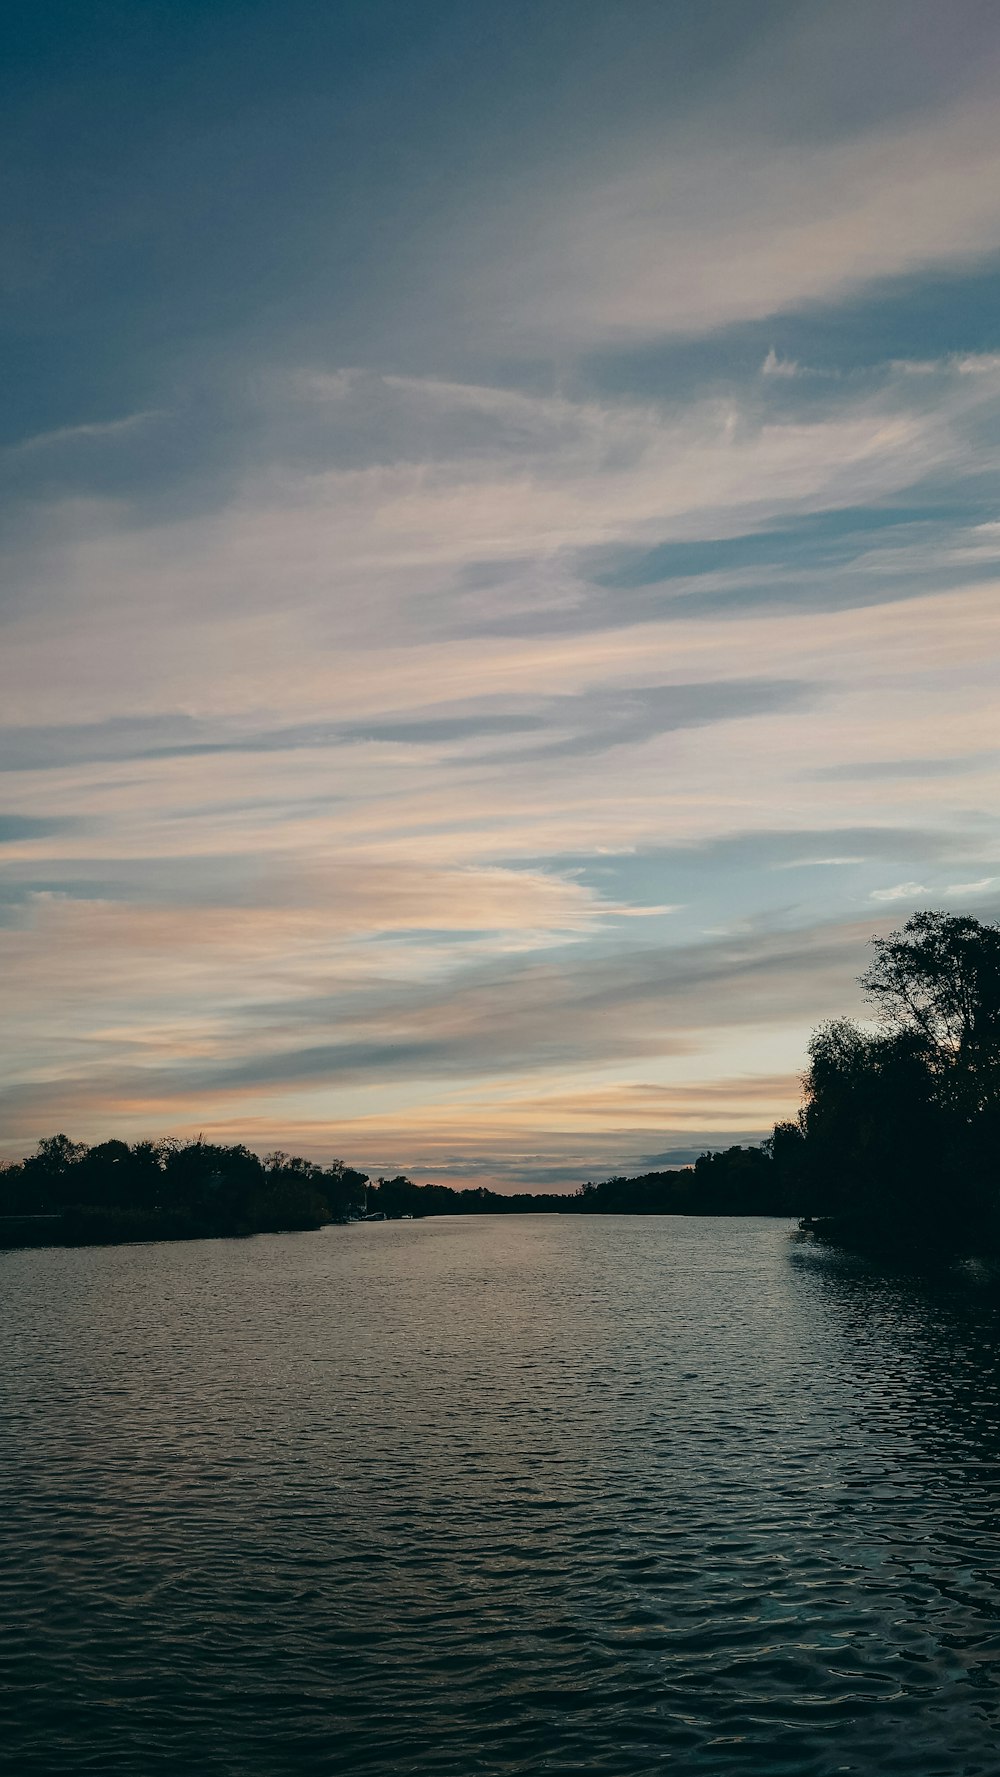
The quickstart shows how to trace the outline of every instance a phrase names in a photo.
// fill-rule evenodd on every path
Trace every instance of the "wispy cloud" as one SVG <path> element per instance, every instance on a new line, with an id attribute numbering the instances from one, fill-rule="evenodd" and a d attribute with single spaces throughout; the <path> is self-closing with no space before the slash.
<path id="1" fill-rule="evenodd" d="M 62 447 L 120 440 L 165 417 L 165 409 L 151 409 L 104 421 L 92 421 L 56 428 L 29 436 L 7 447 L 5 454 L 8 458 L 17 458 Z"/>
<path id="2" fill-rule="evenodd" d="M 14 236 L 3 274 L 12 327 L 3 359 L 0 944 L 5 1010 L 0 1138 L 13 1153 L 57 1122 L 79 1134 L 202 1128 L 446 1176 L 559 1181 L 688 1157 L 714 1138 L 751 1138 L 789 1108 L 811 1022 L 854 1010 L 866 941 L 922 903 L 997 910 L 1000 368 L 1000 141 L 994 104 L 1000 30 L 976 0 L 755 8 L 641 7 L 629 27 L 597 0 L 573 8 L 573 56 L 535 22 L 474 1 L 461 29 L 417 16 L 405 36 L 347 32 L 341 10 L 265 4 L 248 18 L 219 22 L 212 53 L 184 22 L 154 46 L 142 18 L 112 49 L 143 101 L 141 130 L 116 87 L 101 114 L 49 64 L 20 72 L 0 133 L 30 123 L 38 155 L 8 155 Z M 441 86 L 439 47 L 448 42 L 456 77 Z"/>
<path id="3" fill-rule="evenodd" d="M 537 198 L 534 217 L 525 205 L 521 250 L 509 275 L 491 265 L 491 291 L 478 287 L 477 303 L 510 311 L 516 327 L 541 339 L 591 346 L 603 341 L 676 332 L 702 332 L 785 312 L 805 303 L 845 295 L 866 283 L 983 258 L 1000 247 L 1000 151 L 991 96 L 982 93 L 920 118 L 839 140 L 789 143 L 715 117 L 714 128 L 682 126 L 668 140 L 636 145 L 618 167 L 569 192 L 560 192 L 558 209 Z"/>
<path id="4" fill-rule="evenodd" d="M 901 901 L 913 901 L 918 898 L 928 895 L 930 891 L 921 883 L 911 881 L 899 883 L 888 887 L 875 889 L 870 892 L 873 900 L 886 902 Z"/>
<path id="5" fill-rule="evenodd" d="M 451 751 L 460 748 L 460 763 L 586 755 L 641 742 L 658 735 L 792 707 L 815 695 L 817 688 L 797 681 L 725 680 L 621 688 L 539 699 L 534 709 L 452 711 L 447 704 L 436 711 L 339 723 L 318 721 L 256 730 L 182 716 L 142 717 L 91 724 L 13 727 L 0 731 L 7 770 L 31 771 L 102 762 L 312 751 L 364 744 Z M 478 742 L 510 742 L 505 750 L 484 752 Z"/>

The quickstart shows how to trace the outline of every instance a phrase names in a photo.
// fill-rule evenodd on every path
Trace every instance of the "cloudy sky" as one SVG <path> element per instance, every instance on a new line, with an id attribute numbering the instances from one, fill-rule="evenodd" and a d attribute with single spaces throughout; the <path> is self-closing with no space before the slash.
<path id="1" fill-rule="evenodd" d="M 0 1151 L 15 1156 L 56 1128 L 84 1138 L 202 1132 L 430 1178 L 552 1185 L 685 1160 L 705 1146 L 758 1137 L 795 1106 L 808 1032 L 827 1015 L 856 1012 L 866 940 L 924 906 L 1000 913 L 998 650 L 1000 559 L 1000 15 L 993 0 L 606 0 L 180 0 L 44 1 L 8 22 L 2 101 L 0 506 L 0 979 L 3 985 Z"/>

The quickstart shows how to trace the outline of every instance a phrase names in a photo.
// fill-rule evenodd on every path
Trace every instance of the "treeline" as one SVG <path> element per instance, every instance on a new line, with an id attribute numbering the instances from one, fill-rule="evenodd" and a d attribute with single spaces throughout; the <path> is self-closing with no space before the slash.
<path id="1" fill-rule="evenodd" d="M 597 1184 L 586 1184 L 573 1202 L 581 1213 L 608 1214 L 647 1214 L 801 1216 L 807 1207 L 797 1169 L 785 1169 L 779 1136 L 777 1155 L 773 1138 L 758 1146 L 737 1146 L 701 1155 L 692 1167 L 628 1177 L 615 1177 Z"/>
<path id="2" fill-rule="evenodd" d="M 616 1176 L 598 1183 L 589 1182 L 570 1193 L 500 1193 L 484 1188 L 458 1190 L 444 1185 L 418 1185 L 404 1177 L 378 1181 L 367 1188 L 368 1210 L 393 1218 L 406 1215 L 543 1213 L 594 1214 L 802 1215 L 808 1205 L 794 1194 L 801 1181 L 781 1167 L 782 1141 L 777 1137 L 778 1161 L 773 1140 L 754 1147 L 734 1146 L 724 1151 L 704 1154 L 690 1167 L 629 1177 Z"/>
<path id="3" fill-rule="evenodd" d="M 501 1193 L 484 1188 L 458 1189 L 440 1184 L 418 1185 L 405 1176 L 374 1179 L 338 1160 L 326 1167 L 279 1151 L 260 1157 L 243 1145 L 220 1145 L 203 1141 L 107 1141 L 90 1147 L 61 1135 L 41 1140 L 34 1155 L 0 1169 L 0 1246 L 86 1244 L 249 1235 L 254 1233 L 314 1229 L 333 1222 L 445 1215 L 539 1213 L 588 1214 L 795 1214 L 801 1208 L 782 1195 L 768 1148 L 738 1148 L 702 1156 L 693 1168 L 589 1183 L 572 1193 Z"/>
<path id="4" fill-rule="evenodd" d="M 854 1245 L 1000 1251 L 1000 928 L 967 917 L 925 911 L 885 939 L 872 939 L 873 960 L 861 979 L 875 1015 L 870 1028 L 841 1018 L 819 1028 L 810 1045 L 802 1108 L 796 1120 L 777 1124 L 767 1142 L 702 1155 L 692 1167 L 588 1183 L 573 1193 L 503 1193 L 414 1183 L 404 1176 L 375 1180 L 337 1160 L 325 1166 L 279 1151 L 260 1157 L 244 1146 L 180 1141 L 80 1144 L 60 1135 L 41 1141 L 35 1155 L 0 1169 L 0 1246 L 185 1238 L 310 1228 L 364 1218 L 510 1213 L 756 1215 L 799 1217 L 815 1234 Z"/>
<path id="5" fill-rule="evenodd" d="M 59 1135 L 40 1141 L 36 1154 L 0 1170 L 0 1245 L 79 1244 L 242 1235 L 271 1231 L 313 1229 L 352 1214 L 364 1195 L 367 1177 L 337 1160 L 327 1167 L 278 1151 L 261 1158 L 243 1145 L 220 1145 L 202 1141 L 107 1141 L 90 1147 Z"/>
<path id="6" fill-rule="evenodd" d="M 791 1193 L 807 1203 L 806 1225 L 820 1235 L 851 1246 L 988 1253 L 1000 1251 L 1000 927 L 965 916 L 922 911 L 886 939 L 872 939 L 873 961 L 860 979 L 876 1017 L 874 1030 L 841 1018 L 819 1028 L 810 1045 L 804 1102 L 796 1122 L 775 1128 L 771 1149 L 790 1181 Z"/>
<path id="7" fill-rule="evenodd" d="M 409 1216 L 414 1219 L 439 1215 L 534 1213 L 554 1213 L 565 1211 L 572 1206 L 574 1199 L 566 1194 L 550 1193 L 504 1194 L 482 1187 L 456 1189 L 442 1184 L 418 1184 L 401 1175 L 390 1179 L 381 1178 L 369 1182 L 366 1195 L 367 1210 L 370 1215 L 384 1215 L 388 1220 Z"/>

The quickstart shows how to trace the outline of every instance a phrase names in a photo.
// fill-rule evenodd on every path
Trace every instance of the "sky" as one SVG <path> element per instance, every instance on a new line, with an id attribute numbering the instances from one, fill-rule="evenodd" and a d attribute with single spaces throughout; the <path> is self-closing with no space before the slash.
<path id="1" fill-rule="evenodd" d="M 564 1189 L 591 1178 L 686 1163 L 705 1148 L 758 1139 L 797 1106 L 810 1031 L 829 1016 L 858 1015 L 867 941 L 924 907 L 1000 915 L 1000 499 L 1000 12 L 982 0 L 390 0 L 40 3 L 10 18 L 0 89 L 0 982 L 0 1153 L 14 1158 L 57 1129 L 79 1139 L 199 1134 L 445 1182 Z"/>

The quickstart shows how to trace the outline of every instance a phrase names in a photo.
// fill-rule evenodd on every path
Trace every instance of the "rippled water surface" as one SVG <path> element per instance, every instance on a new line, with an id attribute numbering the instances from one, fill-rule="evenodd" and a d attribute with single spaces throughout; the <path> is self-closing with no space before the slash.
<path id="1" fill-rule="evenodd" d="M 577 1777 L 584 1773 L 913 1773 L 917 1777 L 996 1777 L 1000 1638 L 997 1497 L 1000 1427 L 995 1298 L 974 1276 L 930 1284 L 878 1274 L 794 1244 L 784 1223 L 732 1220 L 516 1217 L 374 1225 L 247 1241 L 0 1254 L 4 1408 L 0 1449 L 0 1732 L 11 1777 L 176 1773 L 236 1777 L 292 1772 Z"/>

